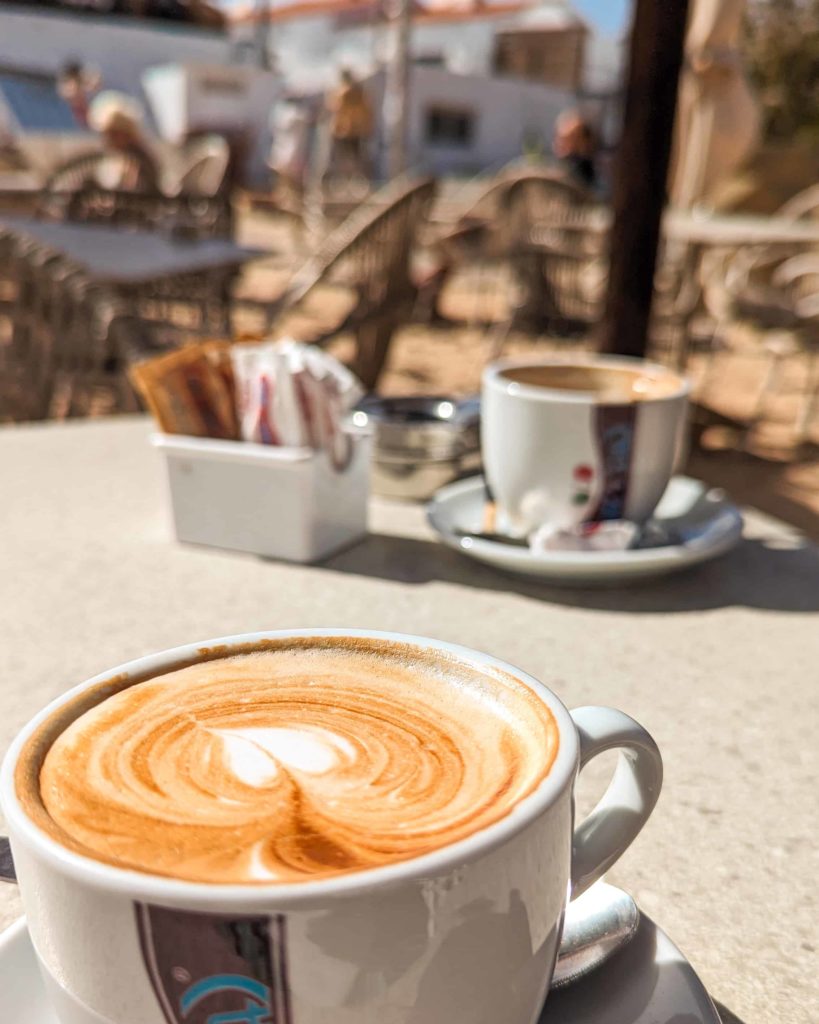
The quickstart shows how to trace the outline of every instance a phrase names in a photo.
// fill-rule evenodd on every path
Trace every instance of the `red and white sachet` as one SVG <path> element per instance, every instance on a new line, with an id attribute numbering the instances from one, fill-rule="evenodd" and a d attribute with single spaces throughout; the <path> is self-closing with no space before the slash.
<path id="1" fill-rule="evenodd" d="M 236 383 L 236 400 L 242 440 L 291 447 L 306 447 L 327 452 L 333 467 L 343 469 L 350 460 L 352 441 L 343 428 L 344 417 L 365 392 L 358 379 L 334 357 L 315 347 L 286 339 L 278 342 L 255 344 L 243 343 L 232 346 L 231 355 Z"/>
<path id="2" fill-rule="evenodd" d="M 623 520 L 612 520 L 600 522 L 585 523 L 572 527 L 564 528 L 549 524 L 542 525 L 529 535 L 529 547 L 535 553 L 543 553 L 551 551 L 619 551 L 633 547 L 638 540 L 640 531 L 637 524 Z"/>

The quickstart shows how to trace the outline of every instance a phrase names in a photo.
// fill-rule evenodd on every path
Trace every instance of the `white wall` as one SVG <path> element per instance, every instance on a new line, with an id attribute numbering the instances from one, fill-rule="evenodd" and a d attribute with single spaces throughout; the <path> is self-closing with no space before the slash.
<path id="1" fill-rule="evenodd" d="M 95 67 L 101 72 L 103 87 L 141 95 L 141 74 L 149 65 L 175 61 L 200 60 L 211 62 L 229 62 L 233 44 L 227 34 L 171 23 L 135 21 L 120 16 L 108 18 L 10 7 L 4 4 L 0 10 L 0 65 L 13 69 L 28 70 L 54 75 L 68 59 L 76 59 Z"/>
<path id="2" fill-rule="evenodd" d="M 412 167 L 440 174 L 470 175 L 497 168 L 522 155 L 526 136 L 537 135 L 545 152 L 550 150 L 555 121 L 560 112 L 576 102 L 570 92 L 553 87 L 507 78 L 486 78 L 479 76 L 457 75 L 438 68 L 417 66 L 412 69 L 410 87 L 410 115 L 408 125 L 408 145 Z M 469 110 L 475 113 L 475 128 L 471 146 L 461 146 L 430 144 L 425 140 L 426 114 L 430 106 Z M 379 75 L 372 83 L 376 102 L 383 86 Z"/>
<path id="3" fill-rule="evenodd" d="M 271 72 L 252 67 L 203 64 L 197 63 L 161 65 L 147 69 L 143 77 L 143 86 L 159 135 L 168 142 L 178 143 L 191 131 L 246 131 L 252 140 L 252 148 L 247 169 L 250 180 L 257 184 L 269 176 L 266 163 L 271 141 L 269 126 L 271 110 L 281 91 L 281 80 Z"/>

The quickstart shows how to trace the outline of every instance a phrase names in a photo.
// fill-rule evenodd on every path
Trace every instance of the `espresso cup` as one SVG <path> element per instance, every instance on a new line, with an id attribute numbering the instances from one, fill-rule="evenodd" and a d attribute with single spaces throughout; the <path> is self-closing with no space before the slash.
<path id="1" fill-rule="evenodd" d="M 642 524 L 651 516 L 673 473 L 684 443 L 689 387 L 686 380 L 663 366 L 625 357 L 579 357 L 569 361 L 554 358 L 502 360 L 491 364 L 484 370 L 482 388 L 482 448 L 486 482 L 500 514 L 499 528 L 522 535 L 543 524 L 567 529 L 604 520 L 627 520 Z"/>
<path id="2" fill-rule="evenodd" d="M 249 634 L 179 648 L 133 661 L 80 684 L 37 715 L 16 738 L 3 762 L 0 790 L 30 934 L 50 1000 L 61 1024 L 208 1024 L 227 1020 L 245 1024 L 533 1024 L 551 981 L 567 900 L 582 893 L 614 863 L 639 832 L 657 802 L 663 767 L 656 744 L 641 726 L 620 711 L 590 706 L 570 711 L 541 682 L 494 657 L 444 642 L 394 634 L 329 629 Z M 534 781 L 497 821 L 415 857 L 307 881 L 246 885 L 197 882 L 173 877 L 174 833 L 171 824 L 163 851 L 170 856 L 161 874 L 122 868 L 57 840 L 36 798 L 58 739 L 92 709 L 146 681 L 207 663 L 218 676 L 228 659 L 289 646 L 353 652 L 391 660 L 404 674 L 422 666 L 424 694 L 438 680 L 446 696 L 449 677 L 477 687 L 468 700 L 490 697 L 506 732 L 498 750 L 530 751 L 524 766 L 536 766 Z M 622 751 L 609 788 L 589 818 L 575 822 L 573 791 L 578 772 L 592 757 L 615 747 Z M 127 754 L 131 736 L 148 727 L 142 714 L 120 723 L 111 765 Z M 83 827 L 105 831 L 101 809 L 83 819 Z M 103 772 L 104 799 L 117 802 L 120 792 Z M 109 837 L 111 851 L 128 838 L 125 826 Z M 253 708 L 252 698 L 236 692 L 237 705 Z M 508 769 L 520 773 L 522 760 L 512 757 Z M 227 839 L 215 853 L 232 852 Z M 72 774 L 68 788 L 83 784 Z"/>

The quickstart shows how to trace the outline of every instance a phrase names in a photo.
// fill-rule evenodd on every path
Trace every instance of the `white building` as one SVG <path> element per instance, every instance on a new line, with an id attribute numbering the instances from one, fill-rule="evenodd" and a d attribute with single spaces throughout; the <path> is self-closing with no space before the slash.
<path id="1" fill-rule="evenodd" d="M 434 61 L 457 73 L 492 75 L 498 70 L 500 40 L 507 33 L 541 33 L 549 67 L 534 69 L 522 67 L 523 77 L 537 77 L 552 84 L 567 85 L 561 65 L 580 34 L 595 52 L 594 88 L 604 87 L 597 72 L 599 40 L 594 30 L 579 17 L 567 0 L 415 0 L 411 39 L 411 54 L 414 60 Z M 385 21 L 383 0 L 274 0 L 265 15 L 269 27 L 267 43 L 276 67 L 291 86 L 304 91 L 326 87 L 331 82 L 334 69 L 344 63 L 366 73 L 385 63 L 390 56 L 391 32 Z M 259 44 L 259 9 L 251 2 L 230 12 L 234 37 L 248 47 Z M 569 75 L 574 86 L 585 87 L 585 69 L 577 76 Z"/>
<path id="2" fill-rule="evenodd" d="M 227 28 L 206 28 L 183 23 L 7 4 L 0 5 L 0 76 L 39 80 L 53 102 L 57 74 L 69 59 L 99 71 L 103 88 L 120 90 L 139 98 L 151 114 L 150 123 L 161 139 L 175 143 L 190 133 L 211 130 L 240 138 L 250 155 L 249 179 L 259 184 L 265 178 L 271 108 L 282 89 L 318 97 L 337 81 L 339 66 L 350 65 L 369 82 L 375 111 L 380 111 L 392 33 L 384 24 L 381 0 L 281 0 L 271 6 L 269 32 L 263 32 L 250 14 L 237 12 Z M 416 0 L 411 43 L 412 63 L 407 131 L 411 165 L 436 173 L 474 174 L 499 166 L 532 150 L 549 151 L 556 114 L 577 102 L 587 28 L 563 0 Z M 271 73 L 251 64 L 265 40 L 277 71 Z M 22 130 L 20 119 L 6 115 L 6 130 Z M 376 166 L 383 174 L 384 154 L 376 151 Z M 531 33 L 544 36 L 544 50 Z"/>
<path id="3" fill-rule="evenodd" d="M 134 19 L 119 15 L 108 16 L 2 3 L 0 7 L 0 68 L 4 71 L 21 71 L 55 78 L 68 60 L 76 60 L 97 70 L 101 75 L 103 87 L 141 96 L 143 72 L 150 66 L 175 61 L 202 61 L 210 63 L 231 63 L 235 45 L 228 32 L 155 19 Z"/>
<path id="4" fill-rule="evenodd" d="M 191 132 L 219 131 L 231 138 L 242 137 L 247 154 L 246 169 L 249 180 L 260 182 L 267 176 L 265 160 L 270 143 L 268 124 L 271 108 L 278 96 L 280 78 L 267 71 L 240 63 L 248 55 L 225 28 L 205 28 L 187 23 L 22 6 L 0 5 L 0 131 L 22 148 L 36 168 L 47 169 L 77 150 L 92 146 L 95 138 L 72 124 L 70 112 L 56 93 L 56 80 L 67 60 L 77 61 L 99 73 L 102 88 L 122 91 L 140 100 L 148 115 L 148 124 L 163 141 L 178 142 Z"/>
<path id="5" fill-rule="evenodd" d="M 416 170 L 441 175 L 471 176 L 500 167 L 532 150 L 549 153 L 556 118 L 573 100 L 572 94 L 564 90 L 519 79 L 453 73 L 445 68 L 415 64 L 411 70 L 408 95 L 407 140 L 410 167 Z M 380 110 L 384 87 L 384 72 L 379 72 L 366 82 L 376 110 Z M 385 153 L 376 152 L 376 163 L 379 170 L 384 171 Z"/>

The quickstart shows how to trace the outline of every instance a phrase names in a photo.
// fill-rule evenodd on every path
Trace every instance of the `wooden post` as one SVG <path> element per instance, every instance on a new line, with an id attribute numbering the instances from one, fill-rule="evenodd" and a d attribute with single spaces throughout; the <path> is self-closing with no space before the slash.
<path id="1" fill-rule="evenodd" d="M 270 60 L 269 41 L 271 22 L 270 0 L 256 0 L 255 7 L 256 26 L 254 47 L 257 66 L 266 70 L 270 68 Z"/>
<path id="2" fill-rule="evenodd" d="M 407 149 L 406 138 L 410 60 L 409 55 L 411 31 L 412 0 L 392 0 L 388 7 L 391 32 L 391 43 L 392 49 L 386 75 L 383 116 L 385 131 L 388 177 L 393 179 L 407 170 Z"/>
<path id="3" fill-rule="evenodd" d="M 682 62 L 689 0 L 636 0 L 631 36 L 630 61 L 626 89 L 623 131 L 614 166 L 612 203 L 613 209 L 610 268 L 605 312 L 600 328 L 600 348 L 605 352 L 642 357 L 646 352 L 661 217 L 664 205 L 679 75 Z"/>

